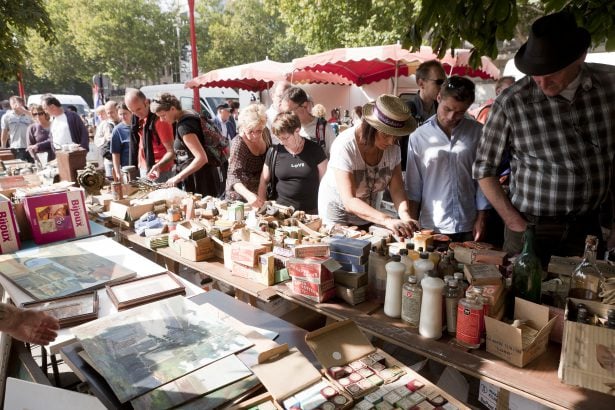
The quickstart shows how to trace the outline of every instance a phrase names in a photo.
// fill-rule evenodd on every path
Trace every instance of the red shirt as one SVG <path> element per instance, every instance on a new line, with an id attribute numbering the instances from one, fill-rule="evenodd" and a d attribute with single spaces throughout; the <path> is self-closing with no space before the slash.
<path id="1" fill-rule="evenodd" d="M 165 142 L 172 147 L 174 139 L 172 125 L 157 119 L 154 125 L 157 133 L 160 139 L 160 143 L 157 143 L 156 139 L 152 139 L 154 158 L 156 163 L 162 158 L 167 151 L 164 145 Z M 148 169 L 143 148 L 144 144 L 143 139 L 143 128 L 145 123 L 145 119 L 139 119 L 139 133 L 140 141 L 138 154 L 139 160 L 139 169 Z M 174 165 L 172 161 L 160 167 L 160 171 L 163 172 L 170 171 Z"/>

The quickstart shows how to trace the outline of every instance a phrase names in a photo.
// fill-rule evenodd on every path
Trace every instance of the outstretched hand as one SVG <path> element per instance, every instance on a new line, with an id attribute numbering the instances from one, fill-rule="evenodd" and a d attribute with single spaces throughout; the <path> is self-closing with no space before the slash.
<path id="1" fill-rule="evenodd" d="M 6 330 L 10 335 L 15 338 L 22 341 L 42 345 L 46 345 L 53 341 L 57 336 L 57 331 L 59 328 L 59 323 L 56 318 L 43 312 L 30 310 L 21 310 L 17 313 L 17 317 L 12 328 Z"/>

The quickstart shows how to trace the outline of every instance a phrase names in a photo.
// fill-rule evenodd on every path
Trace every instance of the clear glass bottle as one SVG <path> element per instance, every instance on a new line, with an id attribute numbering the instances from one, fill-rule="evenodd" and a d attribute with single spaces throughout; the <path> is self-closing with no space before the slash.
<path id="1" fill-rule="evenodd" d="M 384 307 L 384 314 L 393 318 L 399 318 L 401 314 L 401 304 L 403 277 L 406 270 L 406 265 L 402 263 L 399 255 L 394 255 L 391 259 L 385 266 L 387 275 L 386 280 L 386 285 Z"/>
<path id="2" fill-rule="evenodd" d="M 453 273 L 453 277 L 458 281 L 458 286 L 460 294 L 460 298 L 463 298 L 468 287 L 469 286 L 465 279 L 464 273 L 458 271 Z"/>
<path id="3" fill-rule="evenodd" d="M 601 289 L 604 278 L 601 272 L 596 265 L 596 252 L 598 244 L 598 240 L 596 236 L 588 235 L 586 239 L 584 256 L 582 260 L 573 272 L 570 281 L 568 296 L 573 298 L 589 300 L 600 300 L 599 294 Z"/>
<path id="4" fill-rule="evenodd" d="M 437 267 L 440 261 L 441 257 L 440 253 L 436 251 L 434 246 L 430 245 L 431 246 L 427 246 L 427 252 L 429 256 L 429 260 L 431 260 L 434 265 L 434 267 Z"/>
<path id="5" fill-rule="evenodd" d="M 437 266 L 437 268 L 439 275 L 443 277 L 446 275 L 453 275 L 455 271 L 455 264 L 452 263 L 450 253 L 446 252 L 444 252 Z"/>
<path id="6" fill-rule="evenodd" d="M 443 297 L 442 293 L 444 286 L 443 280 L 439 278 L 434 270 L 430 270 L 421 281 L 421 285 L 423 292 L 419 324 L 419 334 L 426 338 L 435 339 L 439 339 L 442 335 L 442 317 Z"/>
<path id="7" fill-rule="evenodd" d="M 446 325 L 448 333 L 453 336 L 456 334 L 457 318 L 458 303 L 460 299 L 458 284 L 457 280 L 453 279 L 449 279 L 447 283 L 445 298 L 446 314 Z"/>
<path id="8" fill-rule="evenodd" d="M 399 254 L 401 258 L 401 263 L 402 263 L 406 266 L 406 270 L 404 274 L 404 278 L 403 282 L 405 283 L 408 279 L 409 276 L 413 275 L 414 271 L 413 266 L 413 262 L 411 258 L 410 258 L 408 254 L 408 250 L 405 248 L 403 248 L 399 250 Z"/>
<path id="9" fill-rule="evenodd" d="M 420 255 L 420 253 L 419 252 L 415 250 L 415 246 L 414 243 L 408 242 L 406 244 L 406 248 L 408 251 L 408 255 L 413 261 L 413 262 L 419 259 Z"/>
<path id="10" fill-rule="evenodd" d="M 383 279 L 382 277 L 386 278 L 385 266 L 389 259 L 384 252 L 384 248 L 373 245 L 370 254 L 368 264 L 368 287 L 367 291 L 369 299 L 384 303 L 384 290 L 381 295 L 379 291 L 379 287 L 384 285 L 378 282 Z"/>
<path id="11" fill-rule="evenodd" d="M 538 304 L 540 304 L 541 296 L 542 270 L 541 263 L 534 250 L 534 238 L 535 236 L 534 225 L 528 224 L 527 228 L 524 235 L 524 244 L 522 252 L 515 260 L 513 267 L 513 284 L 512 282 L 514 296 L 522 298 Z"/>
<path id="12" fill-rule="evenodd" d="M 401 316 L 402 320 L 415 327 L 418 327 L 419 323 L 422 298 L 422 289 L 415 275 L 409 277 L 407 282 L 403 284 L 402 295 L 402 309 Z"/>

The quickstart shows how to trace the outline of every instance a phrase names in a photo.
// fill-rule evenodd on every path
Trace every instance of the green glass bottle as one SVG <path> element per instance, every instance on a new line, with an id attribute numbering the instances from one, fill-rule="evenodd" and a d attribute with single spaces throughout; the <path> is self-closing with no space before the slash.
<path id="1" fill-rule="evenodd" d="M 521 254 L 517 257 L 513 266 L 513 271 L 512 286 L 514 296 L 518 297 L 540 304 L 541 296 L 542 269 L 540 260 L 534 252 L 534 238 L 535 236 L 534 225 L 528 225 L 524 235 L 524 246 Z"/>

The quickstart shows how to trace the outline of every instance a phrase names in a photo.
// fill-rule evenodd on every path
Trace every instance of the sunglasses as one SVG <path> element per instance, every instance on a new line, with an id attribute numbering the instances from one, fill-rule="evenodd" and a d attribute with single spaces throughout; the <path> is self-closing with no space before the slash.
<path id="1" fill-rule="evenodd" d="M 454 76 L 449 78 L 447 82 L 446 87 L 453 90 L 465 90 L 471 92 L 475 92 L 475 86 L 473 82 L 467 79 L 462 77 L 458 77 Z"/>

